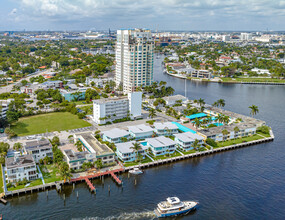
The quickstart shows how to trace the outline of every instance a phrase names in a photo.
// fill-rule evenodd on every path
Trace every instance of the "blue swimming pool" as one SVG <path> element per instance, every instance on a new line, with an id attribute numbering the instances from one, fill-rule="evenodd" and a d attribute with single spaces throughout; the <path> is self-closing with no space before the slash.
<path id="1" fill-rule="evenodd" d="M 205 117 L 208 115 L 204 113 L 196 113 L 198 114 L 193 114 L 189 116 L 185 116 L 191 120 L 197 118 Z"/>
<path id="2" fill-rule="evenodd" d="M 141 145 L 146 146 L 147 146 L 147 142 L 146 141 L 144 142 L 140 142 Z"/>
<path id="3" fill-rule="evenodd" d="M 180 124 L 176 122 L 171 122 L 174 124 L 178 127 L 178 129 L 182 131 L 183 132 L 190 132 L 195 134 L 197 132 L 193 130 Z"/>

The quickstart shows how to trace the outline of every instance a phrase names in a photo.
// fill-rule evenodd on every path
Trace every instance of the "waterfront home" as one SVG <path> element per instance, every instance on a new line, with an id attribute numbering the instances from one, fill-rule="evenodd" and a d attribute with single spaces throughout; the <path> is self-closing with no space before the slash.
<path id="1" fill-rule="evenodd" d="M 47 156 L 51 158 L 53 158 L 53 155 L 52 146 L 48 139 L 43 139 L 39 140 L 27 141 L 24 147 L 24 153 L 27 154 L 32 155 L 36 163 L 37 163 L 42 159 L 43 159 Z"/>
<path id="2" fill-rule="evenodd" d="M 127 140 L 130 136 L 129 132 L 128 132 L 125 130 L 117 128 L 116 128 L 106 131 L 103 132 L 103 141 L 113 142 L 114 143 L 118 143 L 122 142 L 122 138 L 127 138 Z"/>
<path id="3" fill-rule="evenodd" d="M 181 99 L 182 103 L 186 103 L 188 100 L 189 99 L 184 96 L 180 95 L 174 95 L 172 96 L 164 97 L 165 102 L 166 100 L 166 105 L 172 106 L 173 105 L 177 103 L 177 101 L 180 101 Z"/>
<path id="4" fill-rule="evenodd" d="M 138 158 L 138 154 L 141 154 L 143 159 L 145 158 L 145 155 L 148 147 L 141 144 L 140 143 L 141 148 L 142 149 L 137 152 L 139 153 L 137 153 L 131 148 L 135 146 L 133 145 L 135 142 L 136 141 L 132 141 L 128 142 L 122 143 L 117 143 L 116 146 L 116 153 L 118 158 L 124 162 L 130 162 L 134 161 Z"/>
<path id="5" fill-rule="evenodd" d="M 154 129 L 149 126 L 147 126 L 144 124 L 141 124 L 133 126 L 128 126 L 128 130 L 131 136 L 135 138 L 136 139 L 143 139 L 152 137 L 154 134 Z"/>
<path id="6" fill-rule="evenodd" d="M 96 158 L 96 154 L 89 153 L 88 151 L 79 152 L 75 152 L 71 149 L 67 149 L 62 151 L 65 157 L 65 159 L 68 164 L 70 168 L 70 169 L 77 170 L 82 169 L 82 166 L 84 162 L 89 162 L 93 163 L 97 160 Z"/>
<path id="7" fill-rule="evenodd" d="M 152 151 L 153 155 L 156 156 L 164 155 L 169 153 L 170 154 L 174 153 L 176 149 L 176 142 L 169 138 L 162 136 L 160 136 L 158 137 L 146 139 L 147 145 Z"/>
<path id="8" fill-rule="evenodd" d="M 240 122 L 242 123 L 233 124 L 217 127 L 208 128 L 200 130 L 200 133 L 204 135 L 206 136 L 204 137 L 210 138 L 216 141 L 230 140 L 231 139 L 237 138 L 250 136 L 256 134 L 257 124 L 249 122 Z M 223 130 L 229 131 L 227 135 L 223 135 Z M 240 128 L 238 132 L 235 132 L 235 127 L 236 127 Z"/>
<path id="9" fill-rule="evenodd" d="M 199 145 L 203 144 L 203 143 L 205 139 L 203 136 L 196 134 L 195 134 L 191 132 L 186 132 L 184 133 L 174 134 L 175 138 L 175 141 L 178 145 L 180 147 L 184 150 L 187 151 L 193 149 L 192 144 L 196 141 L 194 140 L 198 140 Z"/>
<path id="10" fill-rule="evenodd" d="M 178 129 L 177 125 L 174 124 L 170 122 L 161 123 L 157 122 L 156 121 L 153 125 L 155 133 L 159 136 L 162 135 L 167 136 L 172 135 L 176 133 L 178 133 Z"/>
<path id="11" fill-rule="evenodd" d="M 25 179 L 29 181 L 33 180 L 38 179 L 37 169 L 35 161 L 32 155 L 21 155 L 23 156 L 18 156 L 6 158 L 5 166 L 6 172 L 6 174 L 5 174 L 7 182 L 16 182 L 21 181 Z"/>
<path id="12" fill-rule="evenodd" d="M 91 132 L 82 132 L 84 133 L 79 133 L 74 135 L 75 140 L 79 140 L 83 145 L 83 150 L 96 155 L 97 161 L 99 158 L 102 162 L 102 164 L 107 164 L 114 163 L 115 161 L 115 153 L 105 144 L 100 143 L 93 135 Z"/>

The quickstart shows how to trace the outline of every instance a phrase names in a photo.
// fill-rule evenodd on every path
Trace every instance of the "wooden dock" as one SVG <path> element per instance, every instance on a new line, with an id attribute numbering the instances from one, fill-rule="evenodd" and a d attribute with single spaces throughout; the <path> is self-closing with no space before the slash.
<path id="1" fill-rule="evenodd" d="M 74 178 L 70 180 L 70 183 L 76 182 L 80 182 L 84 180 L 86 179 L 84 178 L 90 179 L 101 178 L 99 177 L 106 176 L 112 176 L 117 183 L 121 182 L 117 176 L 114 174 L 117 173 L 124 172 L 125 169 L 124 168 L 120 168 L 120 169 L 113 170 L 102 172 L 98 172 L 94 174 L 85 176 L 77 177 L 79 178 Z M 116 180 L 114 177 L 114 176 L 117 178 Z"/>
<path id="2" fill-rule="evenodd" d="M 113 173 L 115 172 L 110 172 L 110 173 L 113 178 L 117 183 L 117 184 L 121 185 L 122 183 L 122 181 Z"/>
<path id="3" fill-rule="evenodd" d="M 90 181 L 88 178 L 84 178 L 85 180 L 85 181 L 89 187 L 91 191 L 91 192 L 95 192 L 95 190 L 96 190 L 94 186 Z"/>

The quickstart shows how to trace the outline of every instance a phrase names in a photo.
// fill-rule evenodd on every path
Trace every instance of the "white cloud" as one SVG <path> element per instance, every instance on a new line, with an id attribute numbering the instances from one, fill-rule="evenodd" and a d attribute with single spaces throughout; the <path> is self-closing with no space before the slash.
<path id="1" fill-rule="evenodd" d="M 198 23 L 206 25 L 219 24 L 221 28 L 225 26 L 220 22 L 223 21 L 226 23 L 233 22 L 237 23 L 241 21 L 252 23 L 263 25 L 264 19 L 269 18 L 268 21 L 281 20 L 280 15 L 284 20 L 285 12 L 285 0 L 14 0 L 20 3 L 19 8 L 11 11 L 16 14 L 21 15 L 24 21 L 41 21 L 53 23 L 57 25 L 71 23 L 75 24 L 80 23 L 85 25 L 97 23 L 103 23 L 127 25 L 161 24 L 166 27 L 172 27 L 176 28 L 178 23 L 182 27 L 203 27 Z"/>
<path id="2" fill-rule="evenodd" d="M 9 14 L 11 16 L 15 15 L 17 13 L 17 9 L 15 8 L 13 9 L 12 10 Z"/>

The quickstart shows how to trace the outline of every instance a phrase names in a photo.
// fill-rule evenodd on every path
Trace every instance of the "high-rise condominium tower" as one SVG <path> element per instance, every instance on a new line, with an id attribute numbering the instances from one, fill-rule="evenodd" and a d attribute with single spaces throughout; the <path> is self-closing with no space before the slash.
<path id="1" fill-rule="evenodd" d="M 117 86 L 122 85 L 124 93 L 135 91 L 136 87 L 150 85 L 153 81 L 153 55 L 154 45 L 150 30 L 140 29 L 130 29 L 126 30 L 117 30 L 116 58 L 116 73 L 115 77 Z"/>

